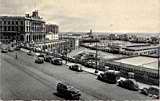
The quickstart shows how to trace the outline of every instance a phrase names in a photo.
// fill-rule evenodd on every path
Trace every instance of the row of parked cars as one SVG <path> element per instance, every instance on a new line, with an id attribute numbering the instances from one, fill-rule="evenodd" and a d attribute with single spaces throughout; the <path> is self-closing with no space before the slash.
<path id="1" fill-rule="evenodd" d="M 63 63 L 62 59 L 61 58 L 57 58 L 53 56 L 44 54 L 40 53 L 42 54 L 38 54 L 35 59 L 35 63 L 41 64 L 42 63 L 47 62 L 57 65 L 62 65 Z M 27 54 L 27 55 L 32 56 L 36 55 L 35 54 L 33 51 L 29 51 Z"/>
<path id="2" fill-rule="evenodd" d="M 97 79 L 102 81 L 115 84 L 117 83 L 117 86 L 119 86 L 123 88 L 129 89 L 130 90 L 139 91 L 141 94 L 148 95 L 156 99 L 159 99 L 159 91 L 160 89 L 158 87 L 154 86 L 152 86 L 148 88 L 141 88 L 140 90 L 138 83 L 137 84 L 136 80 L 132 79 L 120 79 L 120 73 L 119 71 L 109 70 L 103 73 L 100 73 L 97 77 Z"/>
<path id="3" fill-rule="evenodd" d="M 36 56 L 35 63 L 42 63 L 47 62 L 57 65 L 62 65 L 63 63 L 61 58 L 54 58 L 56 57 L 49 55 L 41 54 Z M 81 72 L 83 71 L 81 66 L 78 64 L 73 64 L 69 66 L 69 69 L 74 71 Z M 26 54 L 30 56 L 34 56 L 34 53 L 31 51 L 30 51 Z"/>
<path id="4" fill-rule="evenodd" d="M 105 72 L 98 75 L 97 78 L 99 80 L 110 83 L 115 84 L 117 83 L 117 86 L 131 90 L 138 91 L 142 94 L 153 97 L 153 98 L 158 99 L 159 99 L 159 88 L 158 88 L 154 86 L 152 86 L 148 88 L 144 88 L 140 89 L 138 83 L 133 79 L 120 79 L 120 73 L 119 71 L 109 70 Z M 80 91 L 73 87 L 61 82 L 57 84 L 57 90 L 58 94 L 62 95 L 62 96 L 66 97 L 71 100 L 71 99 L 74 100 L 72 99 L 77 100 L 79 100 L 81 95 Z M 77 64 L 73 64 L 69 66 L 69 69 L 76 71 L 82 71 L 84 70 L 80 69 L 82 67 Z"/>
<path id="5" fill-rule="evenodd" d="M 12 52 L 16 50 L 20 50 L 20 47 L 5 47 L 1 48 L 1 53 L 5 53 Z"/>
<path id="6" fill-rule="evenodd" d="M 159 98 L 159 89 L 153 86 L 152 86 L 148 88 L 144 88 L 140 89 L 138 83 L 133 79 L 120 79 L 120 73 L 119 71 L 111 70 L 107 70 L 103 73 L 100 73 L 97 77 L 97 79 L 102 81 L 110 83 L 117 84 L 117 86 L 118 86 L 131 90 L 138 91 L 143 94 L 146 95 L 151 96 L 157 99 Z M 57 91 L 59 94 L 69 98 L 70 99 L 74 99 L 78 100 L 79 99 L 81 95 L 79 91 L 75 89 L 70 89 L 75 87 L 72 87 L 64 83 L 58 83 L 57 86 Z M 39 54 L 35 60 L 36 63 L 43 63 L 44 61 L 47 62 L 58 65 L 62 65 L 62 59 L 60 58 L 55 58 L 54 56 L 41 54 L 40 55 Z M 71 64 L 73 65 L 69 65 L 69 69 L 74 71 L 81 72 L 83 71 L 81 66 L 78 64 Z"/>

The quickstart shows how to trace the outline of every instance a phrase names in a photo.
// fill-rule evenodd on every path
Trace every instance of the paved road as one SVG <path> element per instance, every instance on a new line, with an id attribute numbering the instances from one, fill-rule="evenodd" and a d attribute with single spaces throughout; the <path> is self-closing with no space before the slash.
<path id="1" fill-rule="evenodd" d="M 47 63 L 41 64 L 35 64 L 34 61 L 34 57 L 30 56 L 27 56 L 26 53 L 22 52 L 18 52 L 18 60 L 15 59 L 15 53 L 13 52 L 14 53 L 1 54 L 2 57 L 1 62 L 2 63 L 1 70 L 1 98 L 6 99 L 62 99 L 52 94 L 56 92 L 56 83 L 60 81 L 64 81 L 79 89 L 82 93 L 82 100 L 94 100 L 99 99 L 103 100 L 112 99 L 119 101 L 136 99 L 139 100 L 143 100 L 150 99 L 150 98 L 140 94 L 139 93 L 134 91 L 130 91 L 126 89 L 121 88 L 113 84 L 110 84 L 102 82 L 97 80 L 95 75 L 90 74 L 85 72 L 79 73 L 69 70 L 66 65 L 60 66 L 58 66 Z"/>

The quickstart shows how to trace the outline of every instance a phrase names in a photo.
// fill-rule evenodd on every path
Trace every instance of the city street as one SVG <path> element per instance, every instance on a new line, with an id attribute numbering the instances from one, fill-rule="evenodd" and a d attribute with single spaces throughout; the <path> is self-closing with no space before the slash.
<path id="1" fill-rule="evenodd" d="M 112 99 L 117 101 L 130 100 L 148 100 L 152 98 L 142 95 L 135 91 L 132 91 L 116 86 L 116 84 L 110 84 L 102 82 L 96 79 L 96 76 L 88 73 L 86 72 L 77 72 L 69 70 L 66 65 L 60 66 L 53 65 L 49 63 L 39 64 L 34 63 L 34 57 L 32 56 L 28 56 L 25 52 L 19 51 L 18 52 L 18 58 L 16 61 L 15 56 L 15 52 L 5 53 L 1 53 L 1 61 L 0 59 L 1 64 L 0 68 L 1 72 L 0 78 L 1 82 L 0 91 L 0 98 L 5 100 L 12 99 L 24 100 L 39 99 L 43 100 L 46 99 L 57 99 L 61 100 L 63 99 L 57 96 L 56 95 L 56 84 L 60 81 L 64 81 L 78 89 L 79 89 L 82 94 L 82 96 L 81 100 L 107 100 Z"/>

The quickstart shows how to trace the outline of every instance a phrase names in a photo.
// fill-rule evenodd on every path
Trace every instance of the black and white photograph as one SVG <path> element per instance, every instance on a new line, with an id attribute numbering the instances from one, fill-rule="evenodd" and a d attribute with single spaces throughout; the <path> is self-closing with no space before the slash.
<path id="1" fill-rule="evenodd" d="M 0 0 L 0 101 L 159 101 L 160 99 L 160 42 L 160 0 Z"/>

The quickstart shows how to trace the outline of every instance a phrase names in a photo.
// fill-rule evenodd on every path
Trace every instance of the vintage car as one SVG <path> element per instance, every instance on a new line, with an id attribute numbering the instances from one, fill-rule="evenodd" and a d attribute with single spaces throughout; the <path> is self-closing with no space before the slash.
<path id="1" fill-rule="evenodd" d="M 77 64 L 72 64 L 74 65 L 70 65 L 69 68 L 71 70 L 81 72 L 83 71 L 81 66 L 80 66 Z"/>
<path id="2" fill-rule="evenodd" d="M 109 70 L 103 73 L 100 73 L 97 77 L 97 79 L 105 82 L 112 83 L 116 83 L 119 78 L 120 80 L 120 72 L 119 71 Z"/>
<path id="3" fill-rule="evenodd" d="M 155 99 L 159 99 L 159 94 L 160 88 L 159 88 L 155 86 L 152 86 L 148 88 L 143 87 L 145 88 L 140 89 L 140 93 L 145 95 L 148 96 L 149 94 L 149 96 L 154 98 Z"/>
<path id="4" fill-rule="evenodd" d="M 63 63 L 61 58 L 53 58 L 51 61 L 52 64 L 58 65 L 62 65 Z"/>
<path id="5" fill-rule="evenodd" d="M 8 47 L 8 51 L 11 52 L 15 51 L 14 50 L 14 48 L 12 47 Z"/>
<path id="6" fill-rule="evenodd" d="M 79 100 L 81 95 L 80 91 L 73 87 L 68 85 L 69 84 L 66 84 L 61 82 L 57 84 L 57 93 L 70 100 Z"/>
<path id="7" fill-rule="evenodd" d="M 34 55 L 32 51 L 30 51 L 26 53 L 28 54 L 26 55 L 33 56 Z"/>
<path id="8" fill-rule="evenodd" d="M 48 55 L 47 54 L 44 58 L 44 61 L 47 62 L 51 62 L 52 60 L 53 58 L 54 60 L 54 56 Z"/>
<path id="9" fill-rule="evenodd" d="M 154 98 L 155 99 L 159 99 L 159 96 L 160 88 L 155 86 L 152 86 L 148 88 L 148 95 Z"/>
<path id="10" fill-rule="evenodd" d="M 2 53 L 7 53 L 8 51 L 8 49 L 6 48 L 4 48 L 2 49 L 1 50 Z"/>
<path id="11" fill-rule="evenodd" d="M 44 63 L 44 59 L 42 57 L 38 57 L 35 59 L 35 63 L 42 64 L 40 63 Z"/>
<path id="12" fill-rule="evenodd" d="M 15 49 L 17 51 L 19 51 L 21 49 L 20 46 L 16 46 Z"/>
<path id="13" fill-rule="evenodd" d="M 139 89 L 139 87 L 137 83 L 134 79 L 127 79 L 123 80 L 119 80 L 118 82 L 118 86 L 131 90 L 138 91 Z"/>
<path id="14" fill-rule="evenodd" d="M 141 94 L 143 94 L 147 96 L 149 93 L 148 92 L 148 88 L 144 88 L 146 87 L 143 88 L 139 90 Z"/>
<path id="15" fill-rule="evenodd" d="M 41 53 L 38 55 L 36 56 L 39 57 L 45 58 L 46 55 Z"/>

